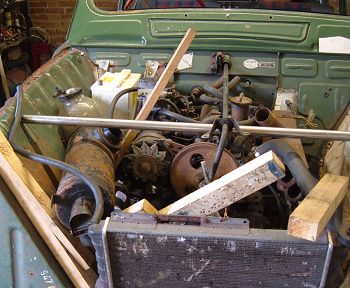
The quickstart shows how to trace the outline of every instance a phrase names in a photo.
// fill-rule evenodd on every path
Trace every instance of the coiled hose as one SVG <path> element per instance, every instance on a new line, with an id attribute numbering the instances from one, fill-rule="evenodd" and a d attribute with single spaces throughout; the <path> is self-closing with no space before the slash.
<path id="1" fill-rule="evenodd" d="M 99 187 L 91 178 L 80 171 L 74 167 L 62 161 L 45 156 L 34 153 L 25 149 L 18 145 L 15 141 L 18 134 L 20 124 L 23 113 L 23 99 L 24 97 L 23 88 L 20 84 L 17 88 L 17 92 L 15 113 L 13 122 L 11 126 L 8 138 L 10 143 L 15 151 L 22 156 L 27 158 L 31 160 L 39 162 L 45 165 L 48 165 L 56 167 L 66 172 L 70 173 L 79 178 L 90 188 L 95 200 L 95 210 L 89 222 L 90 225 L 98 223 L 101 219 L 104 211 L 103 199 L 101 191 Z M 80 227 L 79 230 L 84 230 L 89 227 Z"/>

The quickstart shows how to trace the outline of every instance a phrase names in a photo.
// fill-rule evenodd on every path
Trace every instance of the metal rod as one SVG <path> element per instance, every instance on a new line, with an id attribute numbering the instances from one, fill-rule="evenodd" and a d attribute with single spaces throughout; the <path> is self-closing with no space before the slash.
<path id="1" fill-rule="evenodd" d="M 172 122 L 150 121 L 128 120 L 96 118 L 73 117 L 51 116 L 29 115 L 23 115 L 22 121 L 26 123 L 37 124 L 78 126 L 91 127 L 114 128 L 141 130 L 156 130 L 161 131 L 184 132 L 204 133 L 210 131 L 212 124 L 192 123 Z M 350 132 L 327 130 L 306 129 L 290 128 L 283 128 L 251 126 L 240 126 L 243 132 L 253 135 L 278 137 L 301 138 L 307 138 L 331 140 L 346 141 L 350 141 Z"/>

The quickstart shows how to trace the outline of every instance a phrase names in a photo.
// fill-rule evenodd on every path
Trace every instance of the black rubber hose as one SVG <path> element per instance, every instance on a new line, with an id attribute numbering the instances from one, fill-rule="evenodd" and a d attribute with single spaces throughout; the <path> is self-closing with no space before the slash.
<path id="1" fill-rule="evenodd" d="M 162 102 L 169 105 L 174 111 L 175 112 L 179 114 L 181 114 L 181 111 L 180 110 L 174 103 L 167 99 L 161 98 L 156 101 L 158 102 Z"/>
<path id="2" fill-rule="evenodd" d="M 216 106 L 220 101 L 219 99 L 208 96 L 206 94 L 202 94 L 198 99 L 199 102 L 203 104 L 211 105 L 212 106 Z"/>
<path id="3" fill-rule="evenodd" d="M 211 84 L 204 84 L 202 87 L 202 88 L 204 92 L 213 96 L 220 99 L 223 99 L 223 93 L 224 87 L 217 88 L 215 87 Z M 241 79 L 239 76 L 235 76 L 232 80 L 228 82 L 228 90 L 231 90 L 238 85 Z M 219 79 L 219 80 L 224 78 L 223 77 Z M 223 84 L 224 86 L 224 82 L 223 80 Z"/>
<path id="4" fill-rule="evenodd" d="M 208 178 L 210 182 L 213 181 L 223 153 L 227 143 L 229 128 L 227 124 L 223 124 L 219 143 L 218 148 L 215 155 L 211 169 L 209 173 Z M 229 64 L 225 63 L 224 65 L 223 80 L 224 78 L 223 85 L 223 107 L 222 118 L 224 119 L 228 119 L 228 82 L 229 74 L 228 70 L 229 68 Z"/>
<path id="5" fill-rule="evenodd" d="M 215 88 L 214 88 L 208 84 L 204 84 L 202 88 L 203 88 L 203 91 L 207 94 L 209 94 L 219 99 L 223 99 L 223 95 L 222 92 Z"/>
<path id="6" fill-rule="evenodd" d="M 296 152 L 289 144 L 285 142 L 280 140 L 274 139 L 275 140 L 270 140 L 257 147 L 256 152 L 261 155 L 271 150 L 284 162 L 293 176 L 298 186 L 304 195 L 307 195 L 317 183 L 318 181 L 310 172 L 304 164 L 301 158 Z"/>
<path id="7" fill-rule="evenodd" d="M 23 88 L 19 85 L 17 88 L 16 107 L 15 111 L 14 120 L 11 126 L 9 134 L 9 141 L 16 152 L 21 155 L 31 160 L 39 162 L 43 164 L 53 166 L 58 168 L 66 172 L 70 173 L 79 178 L 90 188 L 92 192 L 95 199 L 95 210 L 93 215 L 90 220 L 90 224 L 96 224 L 101 220 L 104 211 L 103 198 L 101 191 L 98 185 L 88 176 L 84 174 L 80 171 L 74 167 L 64 162 L 48 157 L 34 153 L 25 149 L 18 145 L 15 141 L 18 134 L 19 127 L 21 122 L 23 106 Z"/>
<path id="8" fill-rule="evenodd" d="M 113 119 L 113 118 L 115 107 L 117 103 L 120 99 L 123 96 L 128 93 L 139 91 L 137 90 L 140 88 L 136 87 L 132 87 L 123 90 L 116 94 L 116 95 L 113 99 L 110 105 L 110 108 L 108 112 L 108 117 L 109 119 Z"/>
<path id="9" fill-rule="evenodd" d="M 254 126 L 256 124 L 254 118 L 250 118 L 250 119 L 239 121 L 237 121 L 238 125 L 243 126 Z M 212 124 L 215 120 L 219 118 L 219 115 L 213 115 L 211 116 L 210 116 L 201 121 L 201 123 L 206 124 Z"/>
<path id="10" fill-rule="evenodd" d="M 228 134 L 228 125 L 226 124 L 224 124 L 222 128 L 222 130 L 220 138 L 219 143 L 213 162 L 211 169 L 208 176 L 210 182 L 212 182 L 214 178 L 218 167 L 220 162 L 220 160 L 226 146 Z"/>
<path id="11" fill-rule="evenodd" d="M 153 111 L 157 114 L 162 115 L 168 118 L 176 120 L 180 122 L 195 123 L 201 123 L 191 118 L 186 117 L 182 115 L 165 109 L 160 109 Z"/>
<path id="12" fill-rule="evenodd" d="M 222 86 L 224 81 L 223 77 L 222 75 L 219 79 L 214 82 L 210 83 L 209 85 L 214 88 L 218 89 Z"/>
<path id="13" fill-rule="evenodd" d="M 241 79 L 239 76 L 235 76 L 232 80 L 228 82 L 228 89 L 231 90 L 236 87 L 239 83 Z M 218 90 L 221 92 L 223 89 L 223 87 L 219 88 Z"/>

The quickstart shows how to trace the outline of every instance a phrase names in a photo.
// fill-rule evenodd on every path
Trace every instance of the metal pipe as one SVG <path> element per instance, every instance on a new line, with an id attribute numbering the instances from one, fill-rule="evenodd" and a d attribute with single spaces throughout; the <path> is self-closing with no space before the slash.
<path id="1" fill-rule="evenodd" d="M 284 126 L 280 120 L 275 116 L 271 110 L 266 107 L 263 107 L 258 110 L 255 115 L 255 120 L 260 126 L 269 127 L 284 127 Z"/>
<path id="2" fill-rule="evenodd" d="M 151 121 L 128 120 L 116 119 L 90 118 L 80 117 L 47 116 L 37 115 L 23 115 L 22 121 L 26 123 L 36 124 L 57 125 L 65 125 L 90 127 L 115 128 L 141 130 L 154 130 L 163 131 L 182 132 L 184 131 L 197 133 L 210 131 L 212 127 L 212 124 L 193 123 L 171 122 Z M 248 126 L 240 126 L 243 132 L 253 135 L 278 137 L 301 138 L 323 139 L 327 140 L 350 141 L 350 132 L 329 130 L 309 129 L 287 128 Z"/>

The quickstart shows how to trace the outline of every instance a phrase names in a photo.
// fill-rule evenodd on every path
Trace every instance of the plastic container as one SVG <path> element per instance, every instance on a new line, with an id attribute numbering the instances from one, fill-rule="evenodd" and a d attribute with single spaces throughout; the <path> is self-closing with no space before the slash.
<path id="1" fill-rule="evenodd" d="M 98 111 L 97 106 L 94 100 L 84 95 L 82 88 L 71 88 L 65 91 L 61 91 L 60 89 L 56 89 L 55 97 L 64 104 L 59 108 L 59 116 L 81 117 L 96 118 L 101 118 Z M 64 135 L 67 140 L 78 127 L 74 126 L 62 126 Z"/>
<path id="2" fill-rule="evenodd" d="M 108 111 L 111 103 L 116 94 L 125 89 L 138 86 L 142 74 L 132 73 L 131 74 L 131 70 L 125 69 L 120 72 L 116 73 L 107 72 L 100 77 L 91 87 L 92 97 L 96 102 L 101 117 L 106 118 L 108 117 Z M 113 118 L 122 119 L 130 119 L 132 109 L 136 102 L 137 92 L 133 92 L 125 95 L 119 99 L 116 106 Z"/>

